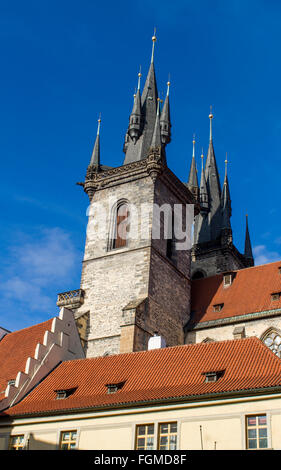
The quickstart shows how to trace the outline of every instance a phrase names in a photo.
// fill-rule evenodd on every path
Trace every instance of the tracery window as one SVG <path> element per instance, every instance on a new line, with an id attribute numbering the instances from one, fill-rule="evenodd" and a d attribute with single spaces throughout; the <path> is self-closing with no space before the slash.
<path id="1" fill-rule="evenodd" d="M 281 357 L 281 333 L 278 332 L 273 330 L 270 330 L 262 339 L 265 345 L 271 349 L 280 359 Z"/>

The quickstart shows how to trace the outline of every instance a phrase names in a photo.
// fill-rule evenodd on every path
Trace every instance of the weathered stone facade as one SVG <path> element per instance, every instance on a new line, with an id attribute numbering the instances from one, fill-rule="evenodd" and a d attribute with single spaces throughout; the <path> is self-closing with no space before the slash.
<path id="1" fill-rule="evenodd" d="M 153 239 L 154 203 L 160 206 L 167 204 L 172 207 L 176 204 L 193 204 L 194 200 L 190 192 L 167 167 L 165 159 L 159 149 L 159 155 L 151 154 L 145 159 L 122 167 L 88 175 L 85 184 L 85 191 L 92 196 L 80 288 L 84 293 L 84 303 L 74 312 L 77 318 L 84 314 L 89 313 L 89 326 L 87 334 L 87 357 L 147 349 L 148 338 L 156 333 L 164 337 L 168 346 L 184 343 L 183 327 L 189 319 L 190 303 L 190 249 L 177 251 L 172 259 L 167 258 L 167 239 L 164 238 L 163 217 L 161 218 L 160 239 Z M 112 248 L 111 239 L 118 201 L 125 201 L 129 207 L 129 234 L 126 246 L 119 248 Z M 104 210 L 97 209 L 97 203 L 102 206 Z M 183 228 L 187 224 L 183 214 Z"/>
<path id="2" fill-rule="evenodd" d="M 203 273 L 201 277 L 207 277 L 224 272 L 246 268 L 247 264 L 245 259 L 232 243 L 228 244 L 224 244 L 216 241 L 215 242 L 211 242 L 200 245 L 194 245 L 192 249 L 191 278 L 192 277 L 199 273 Z"/>

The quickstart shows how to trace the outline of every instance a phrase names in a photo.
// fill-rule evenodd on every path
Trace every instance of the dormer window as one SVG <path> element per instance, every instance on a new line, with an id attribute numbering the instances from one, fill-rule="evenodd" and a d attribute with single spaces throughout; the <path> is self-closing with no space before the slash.
<path id="1" fill-rule="evenodd" d="M 228 274 L 224 274 L 223 279 L 224 283 L 224 287 L 227 287 L 231 285 L 232 283 L 232 274 L 230 273 L 226 273 Z"/>
<path id="2" fill-rule="evenodd" d="M 221 304 L 217 304 L 213 305 L 213 308 L 214 312 L 220 312 L 223 308 L 224 304 L 222 302 Z"/>
<path id="3" fill-rule="evenodd" d="M 277 292 L 279 293 L 272 293 L 271 296 L 271 301 L 276 301 L 280 300 L 281 294 L 281 292 Z"/>
<path id="4" fill-rule="evenodd" d="M 65 399 L 67 398 L 75 392 L 77 388 L 73 388 L 69 389 L 55 390 L 56 394 L 56 399 Z"/>
<path id="5" fill-rule="evenodd" d="M 209 372 L 206 372 L 202 374 L 205 375 L 205 382 L 214 382 L 218 381 L 219 378 L 223 376 L 224 371 L 213 371 Z"/>
<path id="6" fill-rule="evenodd" d="M 121 383 L 108 384 L 106 385 L 107 389 L 107 393 L 110 394 L 116 393 L 116 392 L 122 388 L 125 382 L 119 382 Z"/>
<path id="7" fill-rule="evenodd" d="M 8 385 L 15 385 L 15 379 L 12 379 L 8 381 Z"/>

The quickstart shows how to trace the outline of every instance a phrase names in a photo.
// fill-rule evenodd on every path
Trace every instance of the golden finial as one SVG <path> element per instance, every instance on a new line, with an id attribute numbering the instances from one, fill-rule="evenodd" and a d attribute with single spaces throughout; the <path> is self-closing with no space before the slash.
<path id="1" fill-rule="evenodd" d="M 202 172 L 203 170 L 204 164 L 204 160 L 203 147 L 202 148 L 201 158 L 202 168 Z"/>
<path id="2" fill-rule="evenodd" d="M 151 63 L 153 63 L 154 59 L 154 55 L 155 43 L 157 39 L 156 36 L 156 28 L 154 28 L 154 33 L 152 37 L 152 43 L 153 41 L 152 50 Z"/>
<path id="3" fill-rule="evenodd" d="M 210 106 L 210 112 L 209 116 L 210 122 L 210 142 L 212 139 L 212 121 L 213 117 L 212 110 L 212 106 Z"/>
<path id="4" fill-rule="evenodd" d="M 192 157 L 195 158 L 195 132 L 193 135 L 193 153 Z"/>
<path id="5" fill-rule="evenodd" d="M 227 166 L 228 162 L 227 155 L 227 151 L 226 153 L 225 166 L 225 171 L 227 175 Z"/>
<path id="6" fill-rule="evenodd" d="M 97 134 L 98 135 L 99 135 L 100 129 L 101 117 L 101 113 L 99 113 L 98 123 Z"/>
<path id="7" fill-rule="evenodd" d="M 140 80 L 142 75 L 141 72 L 141 65 L 139 70 L 138 77 L 138 90 L 140 90 Z"/>

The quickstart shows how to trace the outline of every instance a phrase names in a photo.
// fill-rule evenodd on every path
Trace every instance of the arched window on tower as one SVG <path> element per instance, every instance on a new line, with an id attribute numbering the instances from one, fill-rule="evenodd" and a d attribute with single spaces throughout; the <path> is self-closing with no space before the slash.
<path id="1" fill-rule="evenodd" d="M 281 333 L 278 329 L 272 328 L 270 328 L 265 331 L 261 337 L 261 339 L 267 347 L 272 350 L 272 352 L 278 356 L 280 359 L 281 357 Z"/>
<path id="2" fill-rule="evenodd" d="M 129 213 L 128 209 L 128 205 L 126 203 L 122 203 L 119 205 L 117 205 L 115 224 L 114 237 L 112 241 L 112 248 L 118 248 L 125 247 L 127 244 L 127 239 L 128 219 Z"/>

